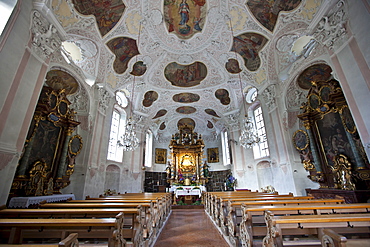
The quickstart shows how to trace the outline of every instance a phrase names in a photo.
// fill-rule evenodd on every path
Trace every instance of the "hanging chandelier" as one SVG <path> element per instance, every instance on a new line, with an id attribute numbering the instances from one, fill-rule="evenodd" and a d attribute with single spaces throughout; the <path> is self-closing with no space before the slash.
<path id="1" fill-rule="evenodd" d="M 260 139 L 258 135 L 255 131 L 255 130 L 252 120 L 251 122 L 251 118 L 246 117 L 243 122 L 243 126 L 241 131 L 241 135 L 239 138 L 240 145 L 244 148 L 252 148 L 254 145 L 259 143 L 260 141 Z"/>
<path id="2" fill-rule="evenodd" d="M 133 110 L 132 108 L 134 103 L 133 101 L 134 97 L 135 83 L 135 78 L 136 78 L 135 74 L 133 74 L 134 78 L 133 81 L 130 106 L 130 112 L 131 116 L 127 120 L 124 133 L 120 141 L 120 146 L 122 146 L 124 151 L 134 151 L 139 145 L 139 140 L 136 135 L 136 123 L 134 119 L 133 118 Z M 139 48 L 139 44 L 141 29 L 141 22 L 140 22 L 138 38 L 138 45 L 137 45 Z M 136 58 L 136 63 L 137 61 L 137 56 Z"/>
<path id="3" fill-rule="evenodd" d="M 244 93 L 242 86 L 241 73 L 240 75 L 240 71 L 238 74 L 242 99 L 242 102 L 245 114 L 245 118 L 243 120 L 243 124 L 241 130 L 241 135 L 239 138 L 240 145 L 244 148 L 251 148 L 256 144 L 260 143 L 260 139 L 258 135 L 255 130 L 253 123 L 250 117 L 248 117 L 246 109 Z M 234 39 L 233 41 L 234 49 L 233 49 L 235 53 L 235 58 L 238 62 L 237 52 L 236 48 L 234 44 Z M 229 17 L 231 31 L 232 35 L 232 38 L 234 38 L 233 30 L 231 20 Z"/>

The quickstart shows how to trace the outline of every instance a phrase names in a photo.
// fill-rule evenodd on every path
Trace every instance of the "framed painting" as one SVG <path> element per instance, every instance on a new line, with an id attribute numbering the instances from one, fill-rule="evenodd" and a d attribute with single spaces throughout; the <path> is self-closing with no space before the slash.
<path id="1" fill-rule="evenodd" d="M 219 152 L 217 147 L 215 148 L 209 148 L 207 149 L 207 153 L 208 163 L 218 163 L 219 161 Z"/>
<path id="2" fill-rule="evenodd" d="M 166 164 L 167 156 L 167 149 L 163 149 L 157 148 L 155 150 L 155 163 L 160 164 Z"/>
<path id="3" fill-rule="evenodd" d="M 297 130 L 293 135 L 293 139 L 292 137 L 293 143 L 294 145 L 297 150 L 301 151 L 306 149 L 309 145 L 309 138 L 307 132 L 306 132 L 302 130 Z"/>

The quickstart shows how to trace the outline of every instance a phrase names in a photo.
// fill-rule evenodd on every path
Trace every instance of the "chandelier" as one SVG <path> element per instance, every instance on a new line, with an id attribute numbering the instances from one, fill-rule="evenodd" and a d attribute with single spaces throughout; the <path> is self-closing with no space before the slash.
<path id="1" fill-rule="evenodd" d="M 253 146 L 254 145 L 259 143 L 260 141 L 260 139 L 258 135 L 255 131 L 255 130 L 252 120 L 251 122 L 251 118 L 246 117 L 243 122 L 243 127 L 241 131 L 241 135 L 239 138 L 240 145 L 244 148 L 252 148 Z"/>
<path id="2" fill-rule="evenodd" d="M 120 146 L 122 146 L 124 151 L 132 151 L 136 149 L 139 145 L 139 140 L 136 136 L 136 133 L 135 128 L 136 130 L 135 122 L 132 117 L 129 117 L 125 127 L 125 131 L 119 142 L 120 142 Z"/>
<path id="3" fill-rule="evenodd" d="M 139 145 L 139 140 L 136 135 L 136 125 L 135 121 L 132 116 L 133 114 L 133 109 L 132 111 L 133 104 L 135 85 L 135 78 L 136 78 L 135 74 L 133 74 L 134 78 L 133 81 L 131 98 L 130 107 L 130 112 L 131 116 L 127 120 L 124 133 L 119 142 L 119 145 L 122 146 L 124 151 L 134 151 Z M 141 30 L 141 22 L 140 22 L 137 46 L 139 47 L 140 34 Z M 137 61 L 137 56 L 136 58 L 136 63 Z"/>
<path id="4" fill-rule="evenodd" d="M 260 143 L 260 139 L 259 137 L 255 130 L 253 123 L 250 117 L 248 117 L 246 109 L 245 102 L 244 92 L 242 86 L 241 74 L 240 72 L 238 73 L 239 79 L 240 87 L 242 98 L 242 102 L 245 114 L 245 117 L 243 121 L 243 125 L 241 131 L 241 135 L 239 138 L 240 145 L 244 148 L 251 148 L 256 144 Z M 235 58 L 238 62 L 237 52 L 234 41 L 233 42 L 235 55 Z M 231 18 L 229 18 L 232 36 L 234 39 L 233 26 L 232 28 Z"/>

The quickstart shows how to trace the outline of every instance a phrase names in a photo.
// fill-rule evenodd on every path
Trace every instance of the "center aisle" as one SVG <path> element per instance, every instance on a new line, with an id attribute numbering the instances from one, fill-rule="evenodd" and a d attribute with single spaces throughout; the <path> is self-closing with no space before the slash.
<path id="1" fill-rule="evenodd" d="M 154 246 L 155 247 L 199 247 L 208 246 L 229 247 L 228 243 L 224 239 L 211 220 L 207 215 L 203 209 L 173 209 L 171 215 L 159 236 Z"/>

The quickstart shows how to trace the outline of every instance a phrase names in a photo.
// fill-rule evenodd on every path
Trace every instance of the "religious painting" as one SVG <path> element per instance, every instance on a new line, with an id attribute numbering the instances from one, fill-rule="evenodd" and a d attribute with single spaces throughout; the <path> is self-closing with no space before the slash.
<path id="1" fill-rule="evenodd" d="M 334 162 L 333 160 L 336 155 L 341 154 L 347 156 L 352 164 L 354 164 L 355 160 L 353 152 L 340 117 L 339 113 L 334 113 L 332 112 L 327 114 L 321 119 L 317 121 L 317 124 L 321 139 L 326 158 L 329 165 L 333 166 Z"/>
<path id="2" fill-rule="evenodd" d="M 66 94 L 67 95 L 76 93 L 79 87 L 79 85 L 75 78 L 67 72 L 59 70 L 52 70 L 47 73 L 46 78 L 46 83 L 47 85 L 55 90 L 59 90 L 64 89 Z"/>
<path id="3" fill-rule="evenodd" d="M 347 105 L 346 105 L 341 109 L 340 113 L 342 114 L 340 114 L 343 125 L 346 131 L 352 134 L 354 134 L 355 133 L 357 129 L 355 123 L 353 119 L 350 111 Z"/>
<path id="4" fill-rule="evenodd" d="M 214 127 L 213 123 L 208 120 L 207 122 L 207 126 L 210 130 L 211 129 Z"/>
<path id="5" fill-rule="evenodd" d="M 307 148 L 309 145 L 309 138 L 307 132 L 306 132 L 302 130 L 297 130 L 293 135 L 293 139 L 292 137 L 293 143 L 294 145 L 297 150 L 301 151 L 307 149 Z"/>
<path id="6" fill-rule="evenodd" d="M 167 149 L 163 149 L 157 148 L 155 150 L 155 163 L 160 164 L 166 164 L 167 160 Z"/>
<path id="7" fill-rule="evenodd" d="M 147 67 L 144 63 L 143 61 L 140 61 L 136 62 L 133 66 L 133 70 L 129 73 L 135 76 L 141 76 L 146 72 L 147 68 Z"/>
<path id="8" fill-rule="evenodd" d="M 220 118 L 220 116 L 218 116 L 216 112 L 212 109 L 205 109 L 205 112 L 210 115 L 213 116 Z"/>
<path id="9" fill-rule="evenodd" d="M 195 173 L 196 171 L 196 166 L 195 161 L 192 155 L 188 154 L 186 154 L 182 156 L 180 160 L 180 169 L 182 173 Z"/>
<path id="10" fill-rule="evenodd" d="M 303 71 L 299 76 L 297 80 L 298 86 L 303 89 L 307 90 L 311 88 L 312 84 L 312 82 L 326 81 L 330 79 L 332 71 L 331 67 L 325 64 L 318 64 L 311 66 Z"/>
<path id="11" fill-rule="evenodd" d="M 158 99 L 158 93 L 154 91 L 149 91 L 144 94 L 144 98 L 142 102 L 143 106 L 148 107 L 150 107 L 153 103 L 155 101 Z"/>
<path id="12" fill-rule="evenodd" d="M 331 88 L 328 86 L 323 86 L 320 90 L 319 94 L 321 99 L 324 103 L 329 103 L 330 97 L 329 97 L 331 92 Z"/>
<path id="13" fill-rule="evenodd" d="M 189 106 L 181 106 L 183 107 L 178 107 L 176 110 L 176 112 L 183 114 L 191 114 L 195 112 L 196 112 L 196 108 Z"/>
<path id="14" fill-rule="evenodd" d="M 180 94 L 175 94 L 172 99 L 173 99 L 173 101 L 181 103 L 191 103 L 199 101 L 200 97 L 198 94 L 190 93 L 178 93 Z"/>
<path id="15" fill-rule="evenodd" d="M 70 140 L 68 145 L 69 151 L 72 155 L 78 155 L 81 151 L 83 144 L 82 137 L 79 135 L 74 135 Z"/>
<path id="16" fill-rule="evenodd" d="M 194 86 L 199 85 L 202 80 L 207 76 L 207 68 L 204 64 L 200 62 L 196 62 L 192 64 L 188 65 L 182 65 L 175 62 L 174 62 L 167 65 L 164 70 L 164 74 L 167 80 L 169 80 L 173 86 L 184 87 L 190 87 Z"/>
<path id="17" fill-rule="evenodd" d="M 116 58 L 113 64 L 113 68 L 116 73 L 120 74 L 124 73 L 127 69 L 128 68 L 128 64 L 131 58 L 139 54 L 138 48 L 135 40 L 130 38 L 124 37 L 118 37 L 111 40 L 106 43 L 109 49 L 115 54 Z"/>
<path id="18" fill-rule="evenodd" d="M 301 2 L 301 0 L 274 0 L 270 1 L 252 0 L 248 0 L 247 5 L 251 12 L 258 21 L 267 29 L 272 32 L 276 24 L 280 11 L 290 11 L 295 9 Z"/>
<path id="19" fill-rule="evenodd" d="M 226 61 L 225 67 L 228 72 L 234 74 L 240 73 L 242 71 L 239 65 L 239 62 L 235 59 L 229 59 L 227 63 Z"/>
<path id="20" fill-rule="evenodd" d="M 238 36 L 234 37 L 233 45 L 231 51 L 233 51 L 241 55 L 244 61 L 245 66 L 248 70 L 253 71 L 257 71 L 261 64 L 261 60 L 259 55 L 259 51 L 264 47 L 268 40 L 268 39 L 261 35 L 256 33 L 245 33 Z"/>
<path id="21" fill-rule="evenodd" d="M 88 16 L 88 15 L 92 15 L 95 17 L 97 25 L 102 36 L 106 35 L 109 31 L 113 29 L 114 27 L 119 21 L 125 9 L 125 6 L 122 0 L 106 0 L 102 1 L 98 0 L 72 0 L 73 4 L 75 8 L 80 14 Z"/>
<path id="22" fill-rule="evenodd" d="M 220 100 L 221 104 L 225 105 L 229 105 L 230 104 L 230 100 L 229 93 L 226 89 L 217 89 L 215 93 L 215 97 Z"/>
<path id="23" fill-rule="evenodd" d="M 195 34 L 202 31 L 206 20 L 207 9 L 206 0 L 164 0 L 164 22 L 169 33 L 174 33 L 178 38 L 183 39 L 189 39 Z"/>
<path id="24" fill-rule="evenodd" d="M 217 147 L 215 148 L 208 148 L 207 151 L 207 157 L 208 163 L 218 163 L 219 161 L 219 152 Z"/>
<path id="25" fill-rule="evenodd" d="M 161 109 L 161 111 L 160 109 L 152 119 L 154 119 L 164 116 L 167 112 L 167 110 L 163 109 Z"/>
<path id="26" fill-rule="evenodd" d="M 177 124 L 178 128 L 182 127 L 183 126 L 187 126 L 193 128 L 191 129 L 195 129 L 195 121 L 193 119 L 189 118 L 183 118 L 179 120 Z"/>
<path id="27" fill-rule="evenodd" d="M 165 122 L 162 122 L 159 128 L 160 130 L 164 130 L 166 127 L 166 126 Z"/>

